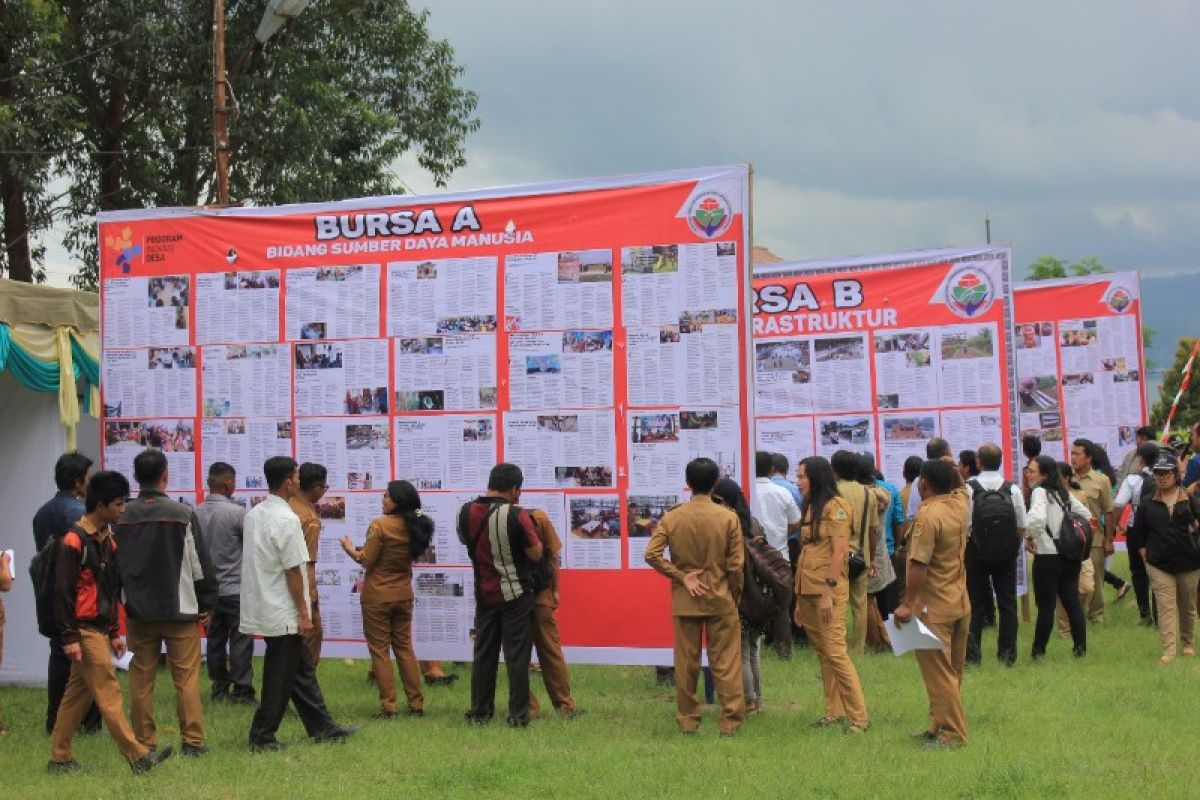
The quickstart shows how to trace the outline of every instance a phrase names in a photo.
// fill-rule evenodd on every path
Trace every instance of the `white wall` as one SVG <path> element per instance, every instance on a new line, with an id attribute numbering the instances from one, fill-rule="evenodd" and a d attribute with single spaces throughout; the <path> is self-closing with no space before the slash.
<path id="1" fill-rule="evenodd" d="M 28 575 L 28 565 L 35 552 L 31 521 L 39 506 L 55 494 L 54 464 L 66 447 L 66 432 L 59 422 L 57 394 L 31 392 L 5 371 L 0 376 L 0 453 L 3 459 L 0 475 L 0 507 L 4 524 L 0 525 L 0 549 L 14 549 L 16 562 L 15 584 L 12 591 L 2 596 L 7 614 L 4 636 L 3 663 L 0 667 L 0 683 L 44 683 L 46 678 L 47 640 L 38 633 L 32 591 Z M 79 429 L 79 449 L 95 460 L 98 449 L 98 428 L 95 420 L 89 419 Z"/>

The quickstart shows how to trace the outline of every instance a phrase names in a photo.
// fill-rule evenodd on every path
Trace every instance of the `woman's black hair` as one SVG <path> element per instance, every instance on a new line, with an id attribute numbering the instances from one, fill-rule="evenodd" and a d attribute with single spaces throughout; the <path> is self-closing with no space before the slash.
<path id="1" fill-rule="evenodd" d="M 820 520 L 826 505 L 838 495 L 835 476 L 829 461 L 822 456 L 810 456 L 801 462 L 806 478 L 809 483 L 809 491 L 805 494 L 804 510 L 813 527 L 812 534 L 814 538 L 818 535 Z"/>
<path id="2" fill-rule="evenodd" d="M 1091 449 L 1093 469 L 1097 470 L 1109 478 L 1111 484 L 1116 486 L 1116 475 L 1106 450 L 1099 445 L 1095 445 Z"/>
<path id="3" fill-rule="evenodd" d="M 1069 498 L 1068 493 L 1070 488 L 1080 488 L 1073 478 L 1073 471 L 1069 463 L 1056 461 L 1053 457 L 1042 454 L 1031 460 L 1038 465 L 1039 472 L 1044 476 L 1040 486 L 1046 490 L 1048 494 L 1055 495 L 1065 507 L 1069 506 Z"/>
<path id="4" fill-rule="evenodd" d="M 426 551 L 431 541 L 434 530 L 434 520 L 422 512 L 421 501 L 418 490 L 409 482 L 402 479 L 388 482 L 386 492 L 396 507 L 393 513 L 403 519 L 409 536 L 411 553 L 415 559 Z"/>
<path id="5" fill-rule="evenodd" d="M 714 499 L 719 499 L 721 503 L 732 510 L 737 515 L 741 525 L 743 535 L 746 539 L 752 536 L 753 526 L 751 512 L 740 487 L 733 479 L 725 478 L 719 481 L 714 488 L 713 493 Z"/>

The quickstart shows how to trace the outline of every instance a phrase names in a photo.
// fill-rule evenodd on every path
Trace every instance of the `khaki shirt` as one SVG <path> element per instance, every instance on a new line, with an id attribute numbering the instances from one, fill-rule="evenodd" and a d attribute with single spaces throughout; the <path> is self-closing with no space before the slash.
<path id="1" fill-rule="evenodd" d="M 290 507 L 299 518 L 301 522 L 304 539 L 308 552 L 310 562 L 317 562 L 319 541 L 322 523 L 314 505 L 301 495 L 297 494 L 288 501 Z"/>
<path id="2" fill-rule="evenodd" d="M 361 602 L 368 604 L 413 600 L 414 596 L 412 585 L 412 560 L 410 538 L 402 517 L 395 515 L 385 515 L 375 519 L 370 523 L 362 550 L 361 563 L 365 571 Z"/>
<path id="3" fill-rule="evenodd" d="M 848 502 L 852 512 L 851 526 L 849 544 L 851 553 L 862 553 L 868 567 L 871 562 L 870 531 L 879 525 L 878 508 L 873 498 L 868 502 L 867 495 L 867 487 L 854 481 L 837 480 L 836 487 L 839 495 Z M 865 529 L 863 525 L 863 515 L 865 509 L 867 515 Z"/>
<path id="4" fill-rule="evenodd" d="M 816 532 L 811 523 L 811 517 L 807 515 L 802 522 L 800 534 L 802 546 L 796 577 L 795 595 L 820 595 L 827 588 L 825 582 L 829 572 L 828 568 L 838 540 L 848 541 L 851 533 L 852 512 L 849 503 L 841 497 L 835 497 L 824 506 Z M 837 570 L 838 591 L 848 587 L 848 563 L 844 561 Z"/>
<path id="5" fill-rule="evenodd" d="M 696 495 L 686 502 L 670 509 L 664 514 L 649 541 L 645 554 L 646 563 L 672 580 L 672 612 L 675 617 L 720 616 L 735 613 L 743 586 L 744 548 L 740 522 L 734 512 L 713 502 L 709 495 Z M 700 578 L 710 589 L 705 597 L 692 597 L 683 583 L 684 575 L 697 570 L 701 572 Z M 670 547 L 670 561 L 663 559 L 664 549 Z"/>
<path id="6" fill-rule="evenodd" d="M 968 506 L 965 490 L 957 489 L 948 494 L 930 496 L 923 501 L 911 530 L 908 549 L 908 562 L 919 562 L 927 567 L 925 582 L 912 610 L 925 621 L 938 623 L 957 621 L 969 613 L 970 608 L 966 588 L 964 556 L 968 532 L 967 514 Z"/>
<path id="7" fill-rule="evenodd" d="M 560 554 L 562 549 L 562 543 L 549 517 L 543 509 L 527 509 L 538 537 L 541 541 L 544 551 L 550 554 L 547 560 L 549 567 L 548 586 L 535 597 L 535 605 L 553 608 L 557 608 L 558 603 L 555 597 L 559 583 Z"/>
<path id="8" fill-rule="evenodd" d="M 1105 526 L 1102 516 L 1113 510 L 1113 497 L 1112 486 L 1107 476 L 1097 470 L 1093 470 L 1081 477 L 1077 475 L 1074 478 L 1080 488 L 1071 492 L 1088 508 L 1092 515 L 1094 528 L 1098 534 L 1093 539 L 1093 547 L 1103 547 Z"/>

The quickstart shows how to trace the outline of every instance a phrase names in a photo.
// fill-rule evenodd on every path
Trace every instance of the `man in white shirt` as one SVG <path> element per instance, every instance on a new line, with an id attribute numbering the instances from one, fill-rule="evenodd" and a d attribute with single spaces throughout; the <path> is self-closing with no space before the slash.
<path id="1" fill-rule="evenodd" d="M 799 530 L 801 515 L 799 507 L 788 489 L 773 482 L 774 466 L 773 454 L 766 451 L 756 451 L 756 480 L 753 493 L 751 513 L 761 523 L 767 541 L 787 559 L 788 555 L 787 541 L 789 532 Z M 790 616 L 786 607 L 779 610 L 772 622 L 773 645 L 777 654 L 784 659 L 790 658 L 792 641 Z"/>
<path id="2" fill-rule="evenodd" d="M 1017 559 L 1023 556 L 1022 543 L 1027 525 L 1025 504 L 1019 484 L 1008 481 L 1000 471 L 1002 464 L 1002 452 L 999 446 L 989 443 L 980 446 L 976 454 L 981 473 L 965 484 L 969 499 L 968 518 L 971 533 L 965 556 L 966 576 L 972 610 L 966 657 L 967 663 L 979 665 L 981 661 L 981 636 L 987 609 L 994 589 L 998 620 L 998 659 L 1007 666 L 1015 664 L 1018 623 L 1016 593 Z M 986 533 L 990 540 L 1012 541 L 1011 557 L 999 559 L 990 557 L 991 546 L 976 538 L 986 535 L 976 520 L 976 494 L 1002 492 L 1007 484 L 1012 513 L 1005 523 L 1014 530 L 998 532 L 989 528 Z M 980 494 L 980 504 L 987 502 L 987 498 Z"/>
<path id="3" fill-rule="evenodd" d="M 1132 472 L 1121 483 L 1114 502 L 1114 517 L 1120 519 L 1125 506 L 1129 505 L 1135 514 L 1141 497 L 1145 478 L 1151 476 L 1151 467 L 1158 458 L 1160 448 L 1155 441 L 1147 441 L 1138 445 L 1135 451 L 1134 465 L 1139 471 Z M 1149 627 L 1155 625 L 1150 598 L 1150 590 L 1149 579 L 1144 562 L 1138 548 L 1127 548 L 1130 568 L 1131 580 L 1139 611 L 1139 625 Z M 1118 592 L 1117 600 L 1122 598 L 1122 593 Z M 1133 513 L 1128 518 L 1133 520 Z"/>
<path id="4" fill-rule="evenodd" d="M 254 716 L 248 736 L 251 752 L 278 751 L 285 747 L 275 737 L 290 698 L 309 736 L 319 743 L 342 741 L 358 729 L 338 725 L 327 710 L 303 636 L 312 626 L 306 567 L 308 553 L 299 519 L 287 503 L 299 490 L 298 465 L 294 459 L 278 455 L 265 461 L 264 472 L 271 495 L 246 515 L 243 527 L 242 580 L 240 594 L 240 632 L 263 637 L 266 645 L 260 706 Z"/>

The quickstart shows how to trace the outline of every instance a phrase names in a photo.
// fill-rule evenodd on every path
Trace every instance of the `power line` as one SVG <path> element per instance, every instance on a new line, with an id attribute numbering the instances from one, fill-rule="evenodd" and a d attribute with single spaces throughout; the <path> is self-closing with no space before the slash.
<path id="1" fill-rule="evenodd" d="M 131 29 L 112 41 L 86 53 L 36 69 L 25 71 L 0 79 L 0 83 L 6 83 L 45 74 L 62 68 L 66 66 L 92 57 L 128 39 L 143 24 L 139 21 Z"/>
<path id="2" fill-rule="evenodd" d="M 153 154 L 172 153 L 194 151 L 207 151 L 212 149 L 212 145 L 198 145 L 192 146 L 152 148 L 138 148 L 118 150 L 94 150 L 86 148 L 72 148 L 49 150 L 0 150 L 0 155 L 40 155 L 51 156 L 65 154 L 74 150 L 78 150 L 91 155 L 128 155 L 149 153 Z"/>

